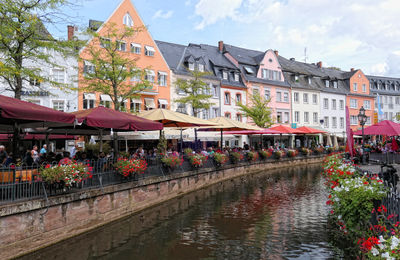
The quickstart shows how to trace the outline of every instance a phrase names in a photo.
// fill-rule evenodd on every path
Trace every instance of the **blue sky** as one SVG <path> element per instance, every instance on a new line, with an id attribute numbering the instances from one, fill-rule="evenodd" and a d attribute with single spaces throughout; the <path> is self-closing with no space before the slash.
<path id="1" fill-rule="evenodd" d="M 154 39 L 184 44 L 191 42 L 217 45 L 218 41 L 222 40 L 226 43 L 243 47 L 264 51 L 268 49 L 277 49 L 281 55 L 287 58 L 293 57 L 297 60 L 304 60 L 304 49 L 307 48 L 307 62 L 315 62 L 322 61 L 324 66 L 334 66 L 346 70 L 353 68 L 361 68 L 366 74 L 382 75 L 400 77 L 400 24 L 397 19 L 400 11 L 400 1 L 395 0 L 287 0 L 133 0 L 132 1 L 151 33 Z M 89 19 L 105 20 L 119 4 L 119 0 L 78 0 L 81 6 L 72 11 L 67 12 L 80 18 L 74 21 L 78 26 L 86 26 Z M 62 25 L 59 31 L 52 29 L 52 33 L 60 37 L 66 37 L 66 26 Z"/>

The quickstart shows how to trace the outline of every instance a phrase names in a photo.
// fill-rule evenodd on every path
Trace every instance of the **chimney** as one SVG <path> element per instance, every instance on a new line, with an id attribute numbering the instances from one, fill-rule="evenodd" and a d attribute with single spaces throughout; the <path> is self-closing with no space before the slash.
<path id="1" fill-rule="evenodd" d="M 318 68 L 322 68 L 322 61 L 319 61 L 317 64 Z"/>
<path id="2" fill-rule="evenodd" d="M 295 61 L 295 58 L 290 58 L 290 61 Z"/>
<path id="3" fill-rule="evenodd" d="M 69 25 L 67 26 L 68 32 L 68 41 L 74 40 L 73 39 L 74 37 L 74 33 L 76 29 L 76 27 L 71 25 Z"/>
<path id="4" fill-rule="evenodd" d="M 274 50 L 275 55 L 276 55 L 278 58 L 279 54 L 278 50 Z"/>
<path id="5" fill-rule="evenodd" d="M 219 41 L 218 44 L 218 48 L 221 53 L 223 52 L 224 42 L 223 41 Z"/>
<path id="6" fill-rule="evenodd" d="M 351 68 L 350 71 L 353 72 L 354 70 L 354 68 Z"/>

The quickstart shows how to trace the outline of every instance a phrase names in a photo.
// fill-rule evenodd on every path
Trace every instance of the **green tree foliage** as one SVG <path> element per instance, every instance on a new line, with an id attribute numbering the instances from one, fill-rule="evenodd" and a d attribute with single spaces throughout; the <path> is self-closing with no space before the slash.
<path id="1" fill-rule="evenodd" d="M 82 72 L 86 81 L 86 86 L 83 86 L 83 89 L 91 92 L 99 92 L 110 96 L 114 105 L 114 110 L 123 110 L 121 104 L 129 98 L 136 98 L 140 92 L 146 89 L 151 89 L 152 85 L 145 77 L 148 68 L 142 70 L 136 66 L 136 60 L 125 53 L 121 51 L 122 44 L 129 44 L 129 38 L 146 29 L 144 28 L 138 28 L 125 27 L 122 30 L 112 23 L 103 25 L 101 36 L 98 31 L 87 30 L 91 38 L 91 42 L 85 47 L 84 51 L 90 57 L 82 61 L 86 64 L 82 68 Z M 137 81 L 131 81 L 132 77 L 138 79 Z"/>
<path id="2" fill-rule="evenodd" d="M 59 41 L 55 40 L 48 32 L 43 23 L 53 23 L 63 15 L 58 11 L 70 4 L 65 0 L 1 0 L 0 5 L 0 78 L 6 82 L 6 90 L 13 92 L 15 98 L 21 99 L 21 93 L 24 89 L 24 82 L 48 82 L 54 87 L 58 87 L 66 90 L 73 87 L 54 81 L 47 73 L 42 73 L 41 64 L 51 65 L 53 67 L 63 68 L 53 60 L 54 51 L 55 52 L 66 57 L 75 55 L 77 42 Z M 39 84 L 35 84 L 36 88 L 40 89 Z"/>
<path id="3" fill-rule="evenodd" d="M 190 72 L 191 80 L 179 79 L 175 82 L 176 88 L 176 94 L 184 93 L 184 96 L 180 98 L 174 100 L 175 102 L 183 104 L 187 104 L 191 105 L 193 115 L 197 117 L 198 113 L 202 110 L 208 110 L 212 104 L 208 100 L 213 96 L 208 94 L 210 92 L 209 85 L 201 79 L 211 74 L 207 72 L 201 72 L 197 70 L 192 71 L 188 70 Z"/>
<path id="4" fill-rule="evenodd" d="M 270 99 L 266 99 L 263 97 L 259 95 L 252 95 L 251 94 L 250 99 L 251 107 L 249 104 L 245 105 L 241 103 L 238 104 L 239 107 L 244 116 L 250 117 L 254 122 L 257 126 L 264 128 L 270 127 L 273 123 L 272 113 L 272 109 L 269 107 Z"/>

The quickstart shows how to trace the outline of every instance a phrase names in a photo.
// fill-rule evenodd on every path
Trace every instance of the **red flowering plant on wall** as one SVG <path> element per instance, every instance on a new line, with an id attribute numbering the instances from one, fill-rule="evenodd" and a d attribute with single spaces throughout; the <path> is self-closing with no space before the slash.
<path id="1" fill-rule="evenodd" d="M 40 169 L 39 173 L 40 179 L 50 184 L 58 183 L 62 183 L 68 187 L 82 182 L 82 181 L 92 177 L 92 168 L 88 165 L 80 163 L 70 161 L 65 164 L 60 164 L 52 166 L 53 165 L 48 164 Z"/>
<path id="2" fill-rule="evenodd" d="M 193 154 L 188 157 L 190 164 L 191 162 L 192 167 L 197 168 L 203 167 L 206 162 L 208 158 L 208 157 L 201 154 Z"/>
<path id="3" fill-rule="evenodd" d="M 261 150 L 258 152 L 261 160 L 266 160 L 266 159 L 271 157 L 272 156 L 272 152 L 270 150 L 266 150 L 264 149 L 262 150 Z"/>
<path id="4" fill-rule="evenodd" d="M 128 177 L 132 176 L 136 173 L 144 173 L 147 168 L 147 163 L 145 160 L 141 159 L 136 159 L 118 158 L 117 162 L 114 165 L 114 166 L 118 173 L 122 175 L 124 177 Z"/>
<path id="5" fill-rule="evenodd" d="M 293 149 L 289 149 L 287 152 L 287 156 L 290 158 L 296 157 L 298 155 L 298 151 Z"/>
<path id="6" fill-rule="evenodd" d="M 258 161 L 256 160 L 260 157 L 259 156 L 258 152 L 254 151 L 255 152 L 247 152 L 246 157 L 249 162 L 253 162 Z"/>
<path id="7" fill-rule="evenodd" d="M 215 162 L 218 167 L 219 167 L 227 163 L 229 159 L 227 155 L 223 153 L 219 152 L 215 153 L 214 153 L 213 157 Z"/>
<path id="8" fill-rule="evenodd" d="M 173 155 L 169 155 L 169 156 L 164 157 L 161 159 L 162 163 L 172 169 L 174 169 L 179 166 L 182 165 L 183 161 L 183 158 L 178 156 Z"/>

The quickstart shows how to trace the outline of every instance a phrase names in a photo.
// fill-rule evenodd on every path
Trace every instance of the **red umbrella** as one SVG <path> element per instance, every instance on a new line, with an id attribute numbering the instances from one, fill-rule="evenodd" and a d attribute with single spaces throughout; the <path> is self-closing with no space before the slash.
<path id="1" fill-rule="evenodd" d="M 226 134 L 243 135 L 261 135 L 276 134 L 280 134 L 280 132 L 275 130 L 268 129 L 264 129 L 262 130 L 253 130 L 235 131 L 227 131 L 223 133 Z"/>
<path id="2" fill-rule="evenodd" d="M 364 129 L 364 135 L 378 135 L 395 136 L 399 136 L 400 134 L 400 124 L 398 124 L 388 120 L 384 120 L 374 125 L 368 127 Z M 354 132 L 355 135 L 362 135 L 362 130 L 357 130 L 359 131 Z"/>
<path id="3" fill-rule="evenodd" d="M 0 124 L 3 129 L 7 131 L 11 130 L 15 123 L 17 123 L 19 127 L 24 128 L 36 126 L 40 125 L 41 126 L 73 124 L 75 119 L 75 115 L 70 114 L 62 112 L 46 107 L 38 105 L 28 102 L 0 95 Z"/>
<path id="4" fill-rule="evenodd" d="M 392 147 L 391 145 L 392 151 L 396 151 L 400 148 L 399 147 L 395 138 L 393 136 L 392 143 Z"/>
<path id="5" fill-rule="evenodd" d="M 327 133 L 324 131 L 320 130 L 305 126 L 301 127 L 296 129 L 302 131 L 306 134 L 314 134 Z"/>
<path id="6" fill-rule="evenodd" d="M 100 106 L 95 108 L 80 111 L 72 113 L 76 116 L 78 123 L 83 123 L 90 127 L 103 128 L 111 128 L 117 130 L 138 131 L 142 131 L 163 130 L 163 124 L 146 119 L 127 113 L 118 111 Z"/>
<path id="7" fill-rule="evenodd" d="M 279 126 L 271 127 L 270 130 L 275 130 L 279 132 L 281 134 L 304 134 L 306 133 L 298 129 L 294 129 L 287 126 L 281 125 L 277 125 Z"/>

